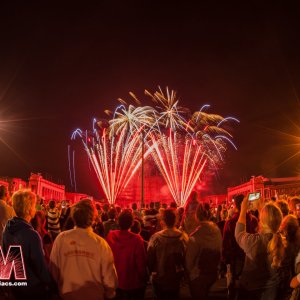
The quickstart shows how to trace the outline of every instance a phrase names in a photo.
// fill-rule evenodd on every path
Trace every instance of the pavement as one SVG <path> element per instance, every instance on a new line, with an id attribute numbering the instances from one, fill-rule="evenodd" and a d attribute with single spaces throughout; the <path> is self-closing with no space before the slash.
<path id="1" fill-rule="evenodd" d="M 208 300 L 223 300 L 227 299 L 227 295 L 226 278 L 222 278 L 218 280 L 217 280 L 215 284 L 212 287 L 210 291 Z M 190 295 L 188 286 L 184 284 L 181 288 L 180 293 L 180 299 L 185 300 L 190 300 L 192 299 Z M 148 285 L 145 295 L 145 300 L 152 300 L 153 298 L 151 285 Z"/>

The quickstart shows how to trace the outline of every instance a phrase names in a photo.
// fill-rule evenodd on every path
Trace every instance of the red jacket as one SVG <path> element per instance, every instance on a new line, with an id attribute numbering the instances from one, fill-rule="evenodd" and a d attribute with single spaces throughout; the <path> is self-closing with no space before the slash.
<path id="1" fill-rule="evenodd" d="M 113 230 L 115 231 L 110 231 L 106 239 L 112 250 L 114 257 L 118 278 L 119 283 L 118 287 L 121 289 L 128 290 L 140 288 L 146 286 L 147 277 L 146 260 L 146 253 L 143 239 L 138 235 L 133 233 L 126 230 Z"/>

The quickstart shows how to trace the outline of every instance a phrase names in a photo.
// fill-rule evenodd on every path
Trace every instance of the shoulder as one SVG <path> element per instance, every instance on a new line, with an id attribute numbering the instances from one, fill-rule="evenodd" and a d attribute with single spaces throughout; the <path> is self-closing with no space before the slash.
<path id="1" fill-rule="evenodd" d="M 25 240 L 26 238 L 29 242 L 30 240 L 30 244 L 34 244 L 41 243 L 42 241 L 40 234 L 35 230 L 32 228 L 25 229 L 24 228 L 22 234 Z"/>
<path id="2" fill-rule="evenodd" d="M 106 240 L 99 236 L 95 234 L 96 235 L 95 239 L 96 237 L 97 244 L 101 252 L 105 252 L 107 254 L 111 254 L 112 252 L 111 248 L 109 244 Z"/>
<path id="3" fill-rule="evenodd" d="M 63 231 L 59 233 L 55 239 L 54 243 L 56 244 L 61 243 L 64 241 L 66 241 L 66 239 L 69 235 L 70 237 L 70 232 L 74 229 L 70 229 L 72 230 Z"/>
<path id="4" fill-rule="evenodd" d="M 5 206 L 7 210 L 12 211 L 14 211 L 13 207 L 9 205 L 6 204 Z"/>
<path id="5" fill-rule="evenodd" d="M 189 237 L 187 233 L 183 231 L 181 231 L 181 234 L 180 239 L 184 242 L 186 243 L 189 239 Z"/>
<path id="6" fill-rule="evenodd" d="M 109 241 L 113 239 L 119 235 L 119 230 L 110 230 L 107 235 L 105 239 L 107 241 Z"/>
<path id="7" fill-rule="evenodd" d="M 128 231 L 127 234 L 128 232 L 128 244 L 132 244 L 136 247 L 141 246 L 141 244 L 144 248 L 144 241 L 142 237 L 138 234 Z"/>
<path id="8" fill-rule="evenodd" d="M 228 219 L 225 224 L 226 225 L 230 226 L 231 227 L 236 225 L 238 218 L 238 214 L 235 214 L 231 217 L 233 218 Z"/>
<path id="9" fill-rule="evenodd" d="M 251 233 L 247 236 L 249 237 L 250 245 L 252 248 L 252 249 L 264 247 L 263 245 L 267 245 L 268 244 L 270 240 L 270 236 L 269 234 L 255 233 Z"/>
<path id="10" fill-rule="evenodd" d="M 93 231 L 89 231 L 88 234 L 89 237 L 95 241 L 98 245 L 106 247 L 107 245 L 109 248 L 109 245 L 106 240 L 94 232 Z M 113 233 L 113 231 L 110 231 L 107 237 L 111 236 Z"/>
<path id="11" fill-rule="evenodd" d="M 220 229 L 216 223 L 210 222 L 211 223 L 207 224 L 207 229 L 206 229 L 209 234 L 217 238 L 221 237 L 222 235 Z"/>
<path id="12" fill-rule="evenodd" d="M 201 237 L 206 238 L 209 234 L 210 238 L 213 234 L 213 236 L 221 234 L 219 227 L 214 223 L 212 222 L 204 222 L 197 227 L 195 231 L 191 233 L 190 237 Z"/>
<path id="13" fill-rule="evenodd" d="M 149 244 L 153 244 L 158 242 L 157 241 L 161 238 L 162 234 L 162 231 L 160 231 L 155 233 L 151 236 L 151 237 L 149 241 Z"/>
<path id="14" fill-rule="evenodd" d="M 138 242 L 143 241 L 142 237 L 138 234 L 134 233 L 130 231 L 128 231 L 129 236 L 134 240 Z"/>

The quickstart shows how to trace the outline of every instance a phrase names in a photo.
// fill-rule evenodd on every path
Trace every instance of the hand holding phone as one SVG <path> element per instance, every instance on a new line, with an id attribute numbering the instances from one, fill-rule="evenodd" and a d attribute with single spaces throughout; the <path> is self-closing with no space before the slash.
<path id="1" fill-rule="evenodd" d="M 254 201 L 259 199 L 260 197 L 260 192 L 257 192 L 253 193 L 249 193 L 248 197 L 248 201 Z"/>

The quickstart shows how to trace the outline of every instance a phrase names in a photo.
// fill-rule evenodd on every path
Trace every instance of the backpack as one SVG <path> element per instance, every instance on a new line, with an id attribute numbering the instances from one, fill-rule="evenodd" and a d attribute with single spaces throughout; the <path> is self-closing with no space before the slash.
<path id="1" fill-rule="evenodd" d="M 157 244 L 157 267 L 156 272 L 153 279 L 158 284 L 164 287 L 164 289 L 174 289 L 180 282 L 183 277 L 184 273 L 184 265 L 185 261 L 184 259 L 185 247 L 183 242 L 181 239 L 182 235 L 176 237 L 164 237 L 160 238 Z"/>

